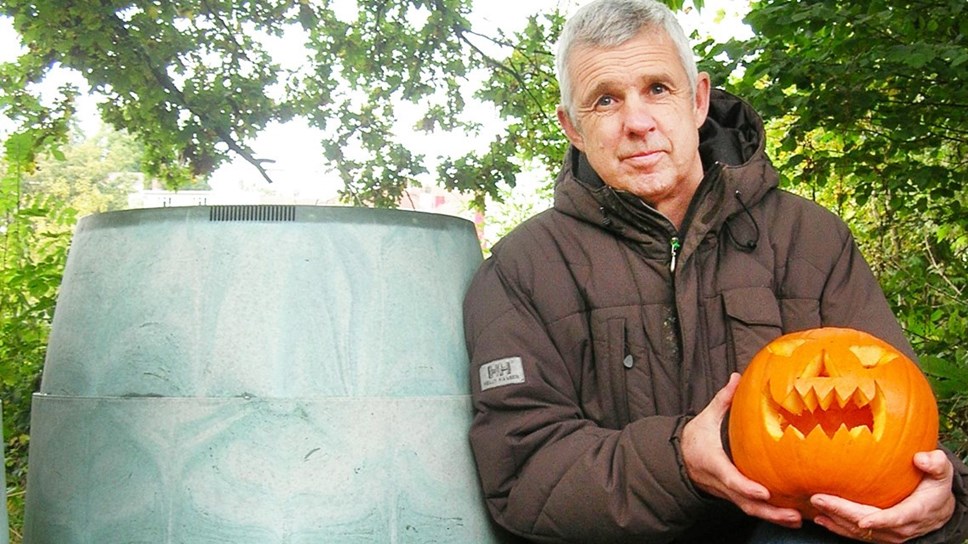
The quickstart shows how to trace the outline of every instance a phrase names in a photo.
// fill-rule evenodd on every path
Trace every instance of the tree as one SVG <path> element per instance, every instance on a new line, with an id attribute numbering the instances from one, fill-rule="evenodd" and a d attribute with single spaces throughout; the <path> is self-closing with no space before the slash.
<path id="1" fill-rule="evenodd" d="M 62 149 L 62 158 L 53 160 L 42 160 L 35 172 L 23 179 L 22 188 L 25 193 L 38 198 L 45 197 L 64 204 L 74 210 L 79 217 L 87 214 L 127 208 L 127 195 L 141 184 L 140 168 L 143 153 L 139 144 L 128 134 L 117 132 L 106 126 L 93 136 L 83 139 L 77 136 Z"/>
<path id="2" fill-rule="evenodd" d="M 28 196 L 22 190 L 22 182 L 26 174 L 34 171 L 38 142 L 52 141 L 42 129 L 35 129 L 11 136 L 5 143 L 5 151 L 0 168 L 0 287 L 0 373 L 0 396 L 2 400 L 3 418 L 10 518 L 11 525 L 17 525 L 22 509 L 24 484 L 26 475 L 30 404 L 44 360 L 49 329 L 69 239 L 69 225 L 74 221 L 70 213 L 57 203 L 42 196 Z M 56 119 L 47 127 L 55 132 L 61 129 Z M 54 227 L 49 229 L 39 226 L 41 222 Z"/>
<path id="3" fill-rule="evenodd" d="M 28 131 L 8 138 L 0 170 L 0 318 L 0 395 L 3 401 L 3 415 L 10 523 L 16 540 L 21 520 L 26 476 L 31 395 L 38 389 L 55 302 L 76 217 L 80 215 L 125 207 L 130 182 L 138 175 L 140 148 L 129 136 L 106 130 L 87 140 L 79 139 L 62 147 L 48 147 L 39 153 L 29 144 L 45 137 L 42 132 Z M 67 122 L 51 124 L 52 130 L 67 129 Z"/>
<path id="4" fill-rule="evenodd" d="M 241 4 L 203 0 L 172 3 L 67 2 L 58 0 L 35 2 L 13 0 L 2 3 L 2 12 L 12 17 L 15 26 L 28 50 L 2 80 L 5 88 L 22 89 L 28 83 L 40 80 L 54 62 L 81 72 L 94 90 L 108 97 L 101 105 L 102 118 L 119 129 L 132 126 L 145 146 L 145 170 L 178 188 L 193 176 L 208 173 L 231 150 L 250 160 L 259 169 L 261 164 L 242 143 L 272 119 L 287 119 L 287 112 L 264 91 L 276 82 L 276 66 L 254 36 L 260 34 L 279 35 L 284 13 L 290 9 L 291 2 L 257 2 Z"/>
<path id="5" fill-rule="evenodd" d="M 412 156 L 404 145 L 387 138 L 392 132 L 395 101 L 429 102 L 422 128 L 461 126 L 454 118 L 464 105 L 463 83 L 473 69 L 484 65 L 484 55 L 466 50 L 474 35 L 465 17 L 472 6 L 468 0 L 361 2 L 355 20 L 341 19 L 329 1 L 316 2 L 280 0 L 239 4 L 226 0 L 186 0 L 178 2 L 80 3 L 57 1 L 35 2 L 9 0 L 0 4 L 3 13 L 10 15 L 28 50 L 2 80 L 4 89 L 23 89 L 28 83 L 42 79 L 48 67 L 55 63 L 80 71 L 95 90 L 108 98 L 101 106 L 102 117 L 117 128 L 129 128 L 145 146 L 145 171 L 174 187 L 211 172 L 231 152 L 243 156 L 271 182 L 261 159 L 254 157 L 246 142 L 271 121 L 285 121 L 297 114 L 308 117 L 317 127 L 331 127 L 325 153 L 346 181 L 346 192 L 360 202 L 380 204 L 395 200 L 413 177 L 425 171 L 421 157 Z M 299 67 L 284 70 L 269 52 L 271 42 L 304 36 L 308 54 Z M 365 161 L 347 151 L 351 147 L 370 153 Z"/>
<path id="6" fill-rule="evenodd" d="M 490 78 L 477 97 L 491 104 L 509 126 L 492 142 L 488 154 L 443 161 L 437 173 L 444 186 L 475 194 L 480 205 L 486 195 L 495 196 L 500 181 L 512 185 L 520 168 L 517 155 L 556 163 L 564 141 L 553 124 L 557 90 L 553 76 L 551 46 L 560 30 L 561 16 L 556 13 L 532 17 L 525 32 L 511 37 L 498 30 L 489 36 L 475 30 L 470 22 L 473 0 L 358 1 L 355 15 L 342 15 L 333 0 L 272 0 L 242 3 L 225 0 L 180 0 L 176 2 L 67 2 L 63 0 L 2 0 L 0 12 L 10 16 L 28 51 L 0 74 L 0 112 L 17 119 L 16 105 L 4 98 L 43 78 L 52 64 L 77 70 L 104 99 L 100 107 L 103 119 L 119 130 L 129 130 L 144 146 L 144 172 L 177 188 L 214 170 L 231 152 L 244 157 L 270 181 L 263 159 L 254 156 L 247 143 L 269 123 L 301 116 L 327 132 L 323 152 L 344 181 L 343 198 L 361 205 L 393 205 L 417 176 L 428 173 L 428 158 L 414 154 L 394 131 L 400 103 L 418 104 L 422 111 L 415 129 L 477 133 L 478 125 L 461 117 L 471 90 L 481 79 Z M 281 42 L 303 42 L 306 54 L 296 62 L 272 54 Z M 682 0 L 667 0 L 675 8 L 682 7 Z"/>

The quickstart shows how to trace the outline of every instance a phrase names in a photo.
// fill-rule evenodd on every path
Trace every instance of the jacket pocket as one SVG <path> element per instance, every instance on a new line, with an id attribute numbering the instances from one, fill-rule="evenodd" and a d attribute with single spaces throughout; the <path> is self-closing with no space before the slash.
<path id="1" fill-rule="evenodd" d="M 619 428 L 623 427 L 630 422 L 630 415 L 628 399 L 627 371 L 633 367 L 635 363 L 629 349 L 625 318 L 612 318 L 607 321 L 607 359 L 608 377 L 614 401 L 614 406 Z"/>
<path id="2" fill-rule="evenodd" d="M 730 371 L 742 372 L 756 353 L 765 345 L 782 334 L 782 322 L 779 304 L 772 290 L 764 287 L 750 287 L 727 291 L 722 294 L 723 307 L 726 321 L 727 349 L 727 358 Z"/>

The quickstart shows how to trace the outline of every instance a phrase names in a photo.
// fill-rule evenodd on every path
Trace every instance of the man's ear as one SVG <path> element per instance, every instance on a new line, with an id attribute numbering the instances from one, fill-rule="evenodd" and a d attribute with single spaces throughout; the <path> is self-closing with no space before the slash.
<path id="1" fill-rule="evenodd" d="M 711 86 L 711 82 L 708 73 L 704 72 L 698 73 L 695 95 L 695 125 L 697 129 L 704 123 L 708 114 L 710 104 Z"/>
<path id="2" fill-rule="evenodd" d="M 582 135 L 563 106 L 559 105 L 557 109 L 557 117 L 562 128 L 569 140 L 575 147 L 581 151 L 584 151 L 584 144 Z"/>

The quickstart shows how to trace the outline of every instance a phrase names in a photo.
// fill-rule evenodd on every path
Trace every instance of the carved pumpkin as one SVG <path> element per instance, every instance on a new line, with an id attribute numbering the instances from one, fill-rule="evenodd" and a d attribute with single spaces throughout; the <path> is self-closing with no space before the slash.
<path id="1" fill-rule="evenodd" d="M 915 452 L 935 450 L 938 437 L 938 411 L 932 389 L 918 367 L 908 358 L 887 343 L 864 332 L 840 328 L 821 328 L 785 335 L 768 344 L 752 360 L 742 375 L 732 403 L 728 431 L 733 462 L 743 474 L 769 488 L 773 505 L 796 508 L 811 519 L 816 513 L 808 501 L 811 494 L 824 493 L 883 508 L 893 505 L 911 493 L 922 477 L 912 462 Z"/>

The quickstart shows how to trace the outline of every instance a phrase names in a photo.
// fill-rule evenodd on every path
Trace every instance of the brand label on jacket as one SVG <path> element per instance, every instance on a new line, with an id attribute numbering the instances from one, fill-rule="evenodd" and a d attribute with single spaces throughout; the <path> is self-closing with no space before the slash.
<path id="1" fill-rule="evenodd" d="M 520 357 L 510 357 L 493 361 L 480 367 L 480 379 L 482 391 L 506 385 L 524 383 L 525 379 L 522 361 Z"/>

